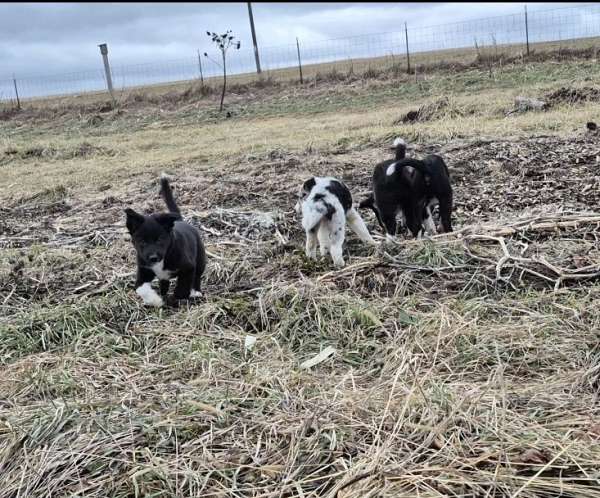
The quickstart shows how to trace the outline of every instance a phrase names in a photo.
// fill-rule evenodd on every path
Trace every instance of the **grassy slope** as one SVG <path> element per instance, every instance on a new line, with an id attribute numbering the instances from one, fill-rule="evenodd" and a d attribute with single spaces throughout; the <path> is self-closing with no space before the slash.
<path id="1" fill-rule="evenodd" d="M 333 273 L 328 262 L 309 263 L 302 255 L 303 236 L 291 213 L 296 187 L 309 173 L 336 174 L 347 180 L 355 193 L 366 191 L 373 162 L 385 153 L 382 145 L 397 133 L 425 146 L 456 146 L 469 137 L 522 138 L 525 151 L 529 135 L 576 135 L 582 124 L 598 115 L 598 103 L 556 107 L 547 112 L 504 117 L 516 94 L 539 95 L 561 86 L 583 85 L 598 78 L 597 63 L 543 64 L 506 68 L 492 79 L 476 71 L 415 81 L 369 81 L 238 97 L 232 107 L 233 119 L 215 117 L 212 100 L 161 109 L 149 105 L 126 110 L 92 125 L 87 114 L 17 119 L 0 123 L 1 198 L 0 339 L 0 498 L 16 496 L 396 496 L 600 496 L 598 394 L 598 285 L 585 282 L 552 292 L 552 287 L 534 279 L 514 280 L 512 288 L 494 281 L 494 268 L 472 259 L 462 241 L 411 241 L 387 251 L 367 249 L 348 235 L 349 268 Z M 207 301 L 179 310 L 145 310 L 130 289 L 134 257 L 122 227 L 122 207 L 159 208 L 154 177 L 165 168 L 176 175 L 176 191 L 184 212 L 202 224 L 212 261 L 206 279 Z M 500 167 L 510 159 L 468 159 L 468 144 L 450 163 L 457 180 L 457 227 L 496 219 L 495 205 L 502 205 L 514 219 L 527 207 L 554 209 L 533 179 L 516 179 Z M 576 232 L 510 240 L 509 249 L 535 251 L 563 264 L 573 252 L 597 265 L 600 259 L 592 234 Z M 448 95 L 451 104 L 430 121 L 407 126 L 392 123 L 408 110 Z M 481 195 L 529 184 L 532 189 L 513 206 Z M 573 191 L 558 195 L 566 204 L 594 178 L 594 162 L 584 164 Z M 307 371 L 299 366 L 328 345 L 336 349 L 335 357 Z M 593 151 L 598 142 L 567 138 L 560 146 Z M 521 165 L 530 159 L 507 141 L 500 150 Z M 278 230 L 255 215 L 252 211 L 273 211 Z M 252 352 L 243 347 L 248 333 L 259 338 Z M 555 185 L 568 181 L 560 164 Z M 485 253 L 494 250 L 483 243 L 473 249 Z M 595 209 L 585 198 L 577 209 Z M 461 168 L 474 170 L 472 183 Z"/>
<path id="2" fill-rule="evenodd" d="M 4 149 L 15 149 L 25 155 L 32 147 L 40 149 L 41 159 L 32 154 L 16 168 L 8 168 L 1 189 L 19 187 L 17 179 L 29 177 L 22 187 L 25 191 L 59 183 L 68 185 L 97 184 L 152 168 L 155 173 L 162 168 L 171 168 L 186 164 L 203 165 L 236 159 L 246 154 L 258 153 L 280 148 L 292 151 L 327 147 L 341 138 L 352 144 L 378 141 L 387 135 L 398 133 L 412 140 L 444 141 L 449 139 L 482 136 L 505 136 L 579 129 L 582 123 L 597 116 L 598 107 L 595 103 L 583 109 L 558 108 L 544 114 L 526 114 L 507 119 L 504 112 L 510 108 L 517 94 L 536 95 L 561 85 L 584 84 L 597 78 L 600 70 L 595 61 L 575 64 L 553 63 L 510 67 L 488 79 L 485 72 L 475 71 L 431 77 L 424 81 L 358 81 L 353 84 L 301 89 L 292 87 L 280 93 L 261 95 L 246 100 L 242 95 L 232 107 L 239 119 L 227 120 L 214 115 L 213 100 L 167 110 L 150 106 L 119 115 L 107 115 L 99 125 L 90 125 L 88 116 L 70 115 L 35 123 L 26 121 L 17 127 L 11 120 L 0 124 Z M 414 125 L 394 126 L 393 121 L 415 106 L 415 100 L 428 101 L 440 96 L 450 97 L 455 107 L 439 120 Z M 95 154 L 78 154 L 79 147 L 87 142 L 104 149 Z"/>

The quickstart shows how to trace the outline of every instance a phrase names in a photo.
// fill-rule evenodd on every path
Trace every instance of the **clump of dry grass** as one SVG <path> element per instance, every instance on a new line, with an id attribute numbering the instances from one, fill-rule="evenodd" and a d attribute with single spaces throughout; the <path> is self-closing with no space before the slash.
<path id="1" fill-rule="evenodd" d="M 545 95 L 544 100 L 548 102 L 550 105 L 565 104 L 574 104 L 584 102 L 600 101 L 600 88 L 592 87 L 570 88 L 562 87 Z"/>
<path id="2" fill-rule="evenodd" d="M 394 121 L 394 125 L 418 122 L 424 122 L 444 118 L 453 118 L 475 114 L 476 110 L 475 106 L 459 106 L 451 98 L 443 97 L 430 103 L 422 105 L 418 109 L 410 111 L 400 118 Z"/>
<path id="3" fill-rule="evenodd" d="M 16 159 L 26 160 L 43 158 L 55 160 L 67 160 L 79 158 L 84 158 L 92 156 L 112 156 L 117 153 L 113 150 L 106 147 L 95 145 L 87 141 L 68 147 L 57 147 L 51 144 L 42 146 L 38 145 L 24 147 L 20 149 L 11 146 L 4 150 L 3 156 L 0 156 L 0 166 L 8 164 Z"/>

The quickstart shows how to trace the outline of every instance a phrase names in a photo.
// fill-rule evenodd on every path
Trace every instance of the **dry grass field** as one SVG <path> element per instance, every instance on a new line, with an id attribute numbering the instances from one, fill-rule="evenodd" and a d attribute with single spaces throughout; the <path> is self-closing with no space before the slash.
<path id="1" fill-rule="evenodd" d="M 386 497 L 600 497 L 600 242 L 600 136 L 586 131 L 586 122 L 600 119 L 599 61 L 581 58 L 432 71 L 418 78 L 394 72 L 338 73 L 303 85 L 278 83 L 234 85 L 226 100 L 228 114 L 218 115 L 218 96 L 196 86 L 161 94 L 131 93 L 114 108 L 104 102 L 61 101 L 1 114 L 0 139 L 0 498 L 33 497 Z M 348 232 L 345 245 L 346 268 L 335 270 L 329 260 L 308 261 L 303 254 L 304 236 L 293 209 L 299 185 L 311 175 L 335 175 L 347 183 L 357 201 L 368 192 L 373 164 L 389 155 L 388 145 L 396 135 L 411 143 L 410 155 L 441 152 L 450 167 L 455 191 L 455 233 L 417 240 L 404 235 L 397 244 L 369 248 Z M 164 208 L 158 194 L 158 174 L 169 172 L 183 215 L 201 227 L 209 255 L 203 298 L 177 308 L 146 309 L 133 290 L 135 255 L 123 223 L 126 206 L 147 212 Z M 512 112 L 516 95 L 545 99 L 546 111 Z M 362 213 L 377 241 L 384 240 L 371 212 Z M 317 364 L 303 365 L 326 350 L 332 353 Z M 421 109 L 415 122 L 403 119 L 411 111 Z"/>

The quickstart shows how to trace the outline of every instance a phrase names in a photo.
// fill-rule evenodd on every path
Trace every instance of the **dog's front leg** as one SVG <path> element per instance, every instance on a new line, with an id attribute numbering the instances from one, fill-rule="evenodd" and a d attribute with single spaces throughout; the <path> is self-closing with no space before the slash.
<path id="1" fill-rule="evenodd" d="M 159 284 L 160 294 L 164 299 L 167 295 L 170 287 L 170 280 L 160 280 Z"/>
<path id="2" fill-rule="evenodd" d="M 312 259 L 316 259 L 317 239 L 316 230 L 312 230 L 306 231 L 306 242 L 305 253 L 307 258 Z"/>
<path id="3" fill-rule="evenodd" d="M 143 267 L 138 266 L 137 277 L 135 286 L 137 294 L 142 298 L 145 305 L 156 307 L 161 307 L 163 304 L 163 300 L 151 286 L 151 282 L 154 278 L 155 275 L 153 271 Z"/>
<path id="4" fill-rule="evenodd" d="M 177 283 L 174 292 L 174 298 L 177 300 L 182 300 L 189 299 L 192 289 L 194 272 L 190 270 L 188 271 L 184 271 L 180 273 L 177 279 Z"/>
<path id="5" fill-rule="evenodd" d="M 343 240 L 341 241 L 337 241 L 331 245 L 329 250 L 335 267 L 340 268 L 344 267 L 345 263 L 343 256 Z"/>

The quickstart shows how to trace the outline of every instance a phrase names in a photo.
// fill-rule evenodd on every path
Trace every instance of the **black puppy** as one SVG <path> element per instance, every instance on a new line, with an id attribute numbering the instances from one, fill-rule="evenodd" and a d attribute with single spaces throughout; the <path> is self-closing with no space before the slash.
<path id="1" fill-rule="evenodd" d="M 394 159 L 387 159 L 376 165 L 372 183 L 375 184 L 375 173 L 380 172 L 377 175 L 380 184 L 385 177 L 380 171 L 387 171 L 387 168 L 393 164 L 397 163 L 406 157 L 406 142 L 399 137 L 394 140 L 394 143 L 389 147 L 394 153 Z M 375 203 L 375 197 L 372 191 L 367 198 L 360 202 L 358 206 L 360 209 L 367 208 L 371 209 L 375 215 L 380 226 L 384 233 L 387 231 L 378 209 Z M 402 217 L 402 224 L 406 225 L 406 219 L 403 212 L 400 210 Z M 394 231 L 390 236 L 397 235 Z"/>
<path id="2" fill-rule="evenodd" d="M 405 158 L 399 161 L 393 160 L 384 161 L 376 165 L 372 178 L 373 190 L 373 202 L 363 201 L 360 205 L 364 207 L 371 207 L 375 212 L 388 237 L 395 237 L 397 225 L 396 217 L 399 212 L 403 215 L 406 226 L 415 237 L 421 230 L 426 204 L 426 189 L 425 176 L 427 171 L 422 161 Z"/>
<path id="3" fill-rule="evenodd" d="M 372 181 L 373 193 L 359 204 L 360 208 L 369 208 L 373 210 L 380 225 L 389 238 L 396 234 L 396 217 L 398 213 L 402 214 L 404 223 L 414 236 L 418 236 L 424 223 L 429 232 L 436 233 L 431 210 L 435 205 L 439 205 L 442 227 L 445 232 L 451 231 L 452 193 L 448 169 L 442 158 L 436 155 L 430 155 L 422 160 L 405 158 L 406 144 L 402 139 L 396 139 L 392 147 L 395 152 L 395 158 L 383 161 L 375 166 Z"/>
<path id="4" fill-rule="evenodd" d="M 426 192 L 426 204 L 424 216 L 426 225 L 428 225 L 428 231 L 435 232 L 435 225 L 432 218 L 432 209 L 436 204 L 439 205 L 439 214 L 443 232 L 452 232 L 451 216 L 453 205 L 453 193 L 450 181 L 450 177 L 448 168 L 442 157 L 438 155 L 429 155 L 422 160 L 427 172 L 425 176 Z"/>
<path id="5" fill-rule="evenodd" d="M 157 213 L 146 216 L 138 213 L 131 209 L 126 209 L 126 225 L 137 253 L 137 277 L 135 285 L 137 294 L 141 296 L 146 305 L 161 307 L 169 289 L 170 279 L 177 277 L 177 282 L 174 294 L 175 299 L 181 300 L 200 296 L 200 281 L 206 266 L 206 255 L 200 232 L 197 228 L 182 220 L 181 214 L 175 202 L 167 177 L 163 174 L 161 178 L 161 193 L 170 213 Z M 160 280 L 160 296 L 151 288 L 151 283 L 155 276 Z"/>

